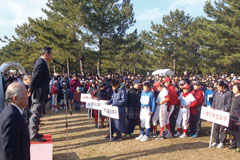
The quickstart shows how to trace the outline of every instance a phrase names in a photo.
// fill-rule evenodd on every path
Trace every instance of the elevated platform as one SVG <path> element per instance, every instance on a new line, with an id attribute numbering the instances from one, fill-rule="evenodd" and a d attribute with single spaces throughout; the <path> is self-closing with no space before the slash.
<path id="1" fill-rule="evenodd" d="M 44 142 L 31 142 L 30 153 L 31 151 L 31 160 L 52 160 L 53 150 L 53 145 L 52 136 L 50 135 L 43 135 L 43 139 L 45 139 L 48 141 Z"/>

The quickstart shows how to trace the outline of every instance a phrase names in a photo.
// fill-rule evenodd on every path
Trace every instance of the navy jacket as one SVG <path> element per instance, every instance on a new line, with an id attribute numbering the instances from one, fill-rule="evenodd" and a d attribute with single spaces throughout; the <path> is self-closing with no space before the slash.
<path id="1" fill-rule="evenodd" d="M 110 104 L 113 106 L 117 106 L 119 111 L 119 119 L 113 119 L 114 123 L 113 121 L 114 127 L 113 132 L 118 132 L 116 133 L 122 132 L 120 133 L 125 133 L 125 108 L 127 100 L 126 88 L 123 84 L 119 86 L 118 89 L 114 90 L 113 93 L 111 100 L 107 103 Z"/>
<path id="2" fill-rule="evenodd" d="M 113 90 L 113 94 L 112 97 L 108 103 L 109 104 L 111 104 L 113 106 L 118 106 L 119 110 L 124 110 L 125 112 L 125 106 L 127 101 L 127 97 L 126 90 L 125 86 L 123 84 L 119 86 L 119 88 L 114 91 Z"/>
<path id="3" fill-rule="evenodd" d="M 11 104 L 7 105 L 0 114 L 0 160 L 30 160 L 30 140 L 29 133 L 27 125 L 18 109 L 14 106 Z"/>

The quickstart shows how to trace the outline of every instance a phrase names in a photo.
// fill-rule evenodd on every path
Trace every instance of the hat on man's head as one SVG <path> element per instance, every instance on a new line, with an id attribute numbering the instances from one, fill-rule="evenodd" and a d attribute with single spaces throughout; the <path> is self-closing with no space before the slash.
<path id="1" fill-rule="evenodd" d="M 189 90 L 190 89 L 190 85 L 186 83 L 182 86 L 182 89 L 186 89 Z"/>
<path id="2" fill-rule="evenodd" d="M 167 77 L 161 82 L 163 83 L 167 82 L 171 82 L 171 79 L 168 77 Z"/>
<path id="3" fill-rule="evenodd" d="M 231 81 L 239 81 L 237 80 L 239 79 L 235 78 Z"/>
<path id="4" fill-rule="evenodd" d="M 196 85 L 200 86 L 201 84 L 201 82 L 199 80 L 195 82 L 194 81 L 193 85 Z"/>
<path id="5" fill-rule="evenodd" d="M 53 76 L 58 76 L 58 73 L 54 73 Z"/>
<path id="6" fill-rule="evenodd" d="M 140 80 L 135 80 L 134 79 L 133 84 L 136 84 L 141 85 L 141 84 Z"/>
<path id="7" fill-rule="evenodd" d="M 183 81 L 182 79 L 179 83 L 179 85 L 184 85 L 185 83 L 184 79 Z"/>
<path id="8" fill-rule="evenodd" d="M 106 87 L 106 83 L 100 82 L 99 83 L 99 87 L 104 88 L 102 87 Z"/>
<path id="9" fill-rule="evenodd" d="M 157 87 L 162 86 L 162 83 L 160 82 L 156 82 L 153 84 L 153 88 L 155 91 Z"/>
<path id="10" fill-rule="evenodd" d="M 143 86 L 145 86 L 149 88 L 151 88 L 151 83 L 149 81 L 145 81 L 143 84 Z"/>
<path id="11" fill-rule="evenodd" d="M 80 87 L 77 87 L 76 90 L 80 90 Z"/>

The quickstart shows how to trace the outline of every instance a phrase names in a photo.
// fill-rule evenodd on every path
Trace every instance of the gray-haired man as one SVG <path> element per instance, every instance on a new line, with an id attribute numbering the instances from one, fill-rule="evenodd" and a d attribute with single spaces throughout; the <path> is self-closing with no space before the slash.
<path id="1" fill-rule="evenodd" d="M 22 113 L 22 111 L 28 104 L 28 100 L 27 91 L 23 84 L 15 82 L 8 86 L 5 97 L 8 104 L 3 110 L 0 114 L 0 160 L 30 160 L 30 145 L 29 134 L 27 125 L 24 120 Z"/>

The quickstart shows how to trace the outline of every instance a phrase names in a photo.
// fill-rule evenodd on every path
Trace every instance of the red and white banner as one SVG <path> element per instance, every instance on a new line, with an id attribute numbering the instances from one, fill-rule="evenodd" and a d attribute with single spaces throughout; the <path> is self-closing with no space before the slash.
<path id="1" fill-rule="evenodd" d="M 83 94 L 82 92 L 81 97 L 81 102 L 86 102 L 90 100 L 92 100 L 92 96 L 89 94 Z"/>
<path id="2" fill-rule="evenodd" d="M 201 113 L 201 119 L 208 121 L 228 127 L 229 125 L 229 120 L 230 114 L 227 112 L 226 112 L 219 110 L 215 110 L 209 107 L 202 106 Z"/>

